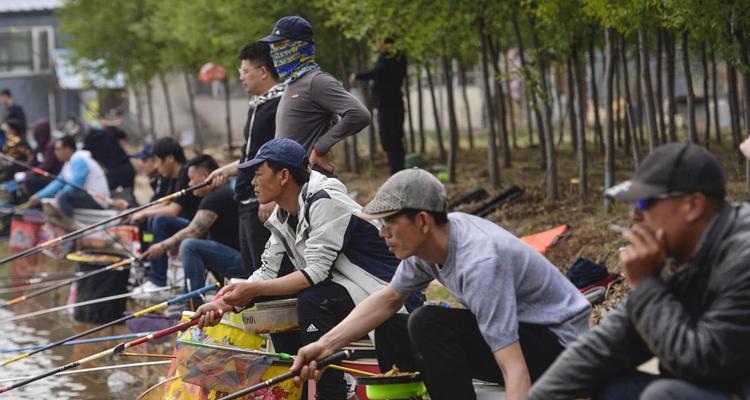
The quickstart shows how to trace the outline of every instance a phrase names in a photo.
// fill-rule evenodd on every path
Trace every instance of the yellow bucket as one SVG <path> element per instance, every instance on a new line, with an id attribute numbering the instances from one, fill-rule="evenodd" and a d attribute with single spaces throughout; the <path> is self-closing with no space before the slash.
<path id="1" fill-rule="evenodd" d="M 223 316 L 222 322 L 215 326 L 203 328 L 203 333 L 207 336 L 224 345 L 259 350 L 265 345 L 266 341 L 263 337 L 245 332 L 241 314 L 229 313 Z M 210 400 L 219 399 L 228 393 L 205 389 L 196 385 L 184 382 L 180 379 L 170 380 L 166 389 L 164 398 L 172 400 Z M 291 379 L 270 387 L 260 390 L 241 399 L 246 400 L 265 399 L 272 400 L 300 400 L 302 387 L 296 387 Z M 288 372 L 291 364 L 286 363 L 274 363 L 268 367 L 261 379 L 266 380 Z M 179 370 L 175 359 L 170 370 L 170 377 L 179 376 Z M 192 316 L 192 312 L 184 311 L 182 320 L 186 321 Z M 189 330 L 183 338 L 190 340 Z"/>

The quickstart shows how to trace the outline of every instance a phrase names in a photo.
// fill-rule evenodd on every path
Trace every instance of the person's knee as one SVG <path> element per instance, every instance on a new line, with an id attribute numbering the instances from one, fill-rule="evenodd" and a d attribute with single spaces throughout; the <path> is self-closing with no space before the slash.
<path id="1" fill-rule="evenodd" d="M 182 241 L 179 247 L 179 251 L 180 255 L 195 255 L 198 250 L 197 245 L 199 239 L 189 238 Z"/>
<path id="2" fill-rule="evenodd" d="M 646 386 L 639 398 L 641 400 L 679 400 L 687 398 L 692 391 L 687 383 L 674 379 L 658 379 Z"/>
<path id="3" fill-rule="evenodd" d="M 433 328 L 437 315 L 440 311 L 440 307 L 430 306 L 423 306 L 418 308 L 409 315 L 407 326 L 409 335 L 413 343 L 418 343 L 431 335 L 438 334 Z"/>

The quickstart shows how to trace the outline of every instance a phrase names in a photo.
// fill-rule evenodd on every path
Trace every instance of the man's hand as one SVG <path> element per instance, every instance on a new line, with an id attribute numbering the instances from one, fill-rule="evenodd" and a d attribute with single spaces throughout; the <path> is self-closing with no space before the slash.
<path id="1" fill-rule="evenodd" d="M 168 248 L 162 243 L 157 243 L 150 246 L 147 251 L 142 254 L 141 259 L 150 260 L 159 258 L 163 256 L 167 252 Z"/>
<path id="2" fill-rule="evenodd" d="M 216 300 L 212 302 L 204 304 L 197 309 L 192 318 L 200 318 L 198 326 L 202 328 L 208 326 L 213 326 L 219 323 L 222 318 L 222 313 L 233 311 L 232 307 L 228 305 L 221 300 Z"/>
<path id="3" fill-rule="evenodd" d="M 30 207 L 38 205 L 40 202 L 39 196 L 33 195 L 27 200 L 28 207 Z"/>
<path id="4" fill-rule="evenodd" d="M 121 199 L 112 199 L 111 204 L 112 207 L 118 210 L 125 210 L 129 207 L 129 203 L 125 200 Z"/>
<path id="5" fill-rule="evenodd" d="M 294 378 L 296 384 L 312 379 L 318 380 L 323 372 L 318 370 L 316 360 L 319 360 L 333 353 L 334 350 L 329 348 L 319 340 L 301 348 L 297 353 L 292 367 L 291 368 L 292 371 L 300 370 L 300 375 Z"/>
<path id="6" fill-rule="evenodd" d="M 276 206 L 276 202 L 270 202 L 265 204 L 261 204 L 259 207 L 258 213 L 258 217 L 261 222 L 261 223 L 265 223 L 271 215 Z"/>
<path id="7" fill-rule="evenodd" d="M 333 154 L 330 150 L 325 154 L 320 154 L 317 149 L 313 149 L 313 151 L 311 152 L 309 161 L 311 166 L 317 165 L 330 173 L 335 173 L 335 166 L 333 163 Z"/>
<path id="8" fill-rule="evenodd" d="M 228 165 L 223 167 L 215 170 L 206 178 L 206 182 L 210 182 L 212 187 L 220 186 L 228 181 L 230 177 L 227 169 Z"/>
<path id="9" fill-rule="evenodd" d="M 356 81 L 357 80 L 356 75 L 357 74 L 354 73 L 350 74 L 349 81 L 350 86 L 354 85 L 354 84 Z"/>
<path id="10" fill-rule="evenodd" d="M 129 223 L 133 225 L 138 225 L 146 219 L 145 215 L 141 212 L 137 212 L 133 214 L 132 214 L 129 219 Z"/>
<path id="11" fill-rule="evenodd" d="M 253 299 L 259 295 L 256 290 L 257 286 L 254 282 L 242 282 L 229 285 L 225 287 L 222 294 L 221 301 L 226 304 L 231 306 L 244 307 L 248 305 Z"/>
<path id="12" fill-rule="evenodd" d="M 666 237 L 664 232 L 661 228 L 655 232 L 644 226 L 639 224 L 632 227 L 630 231 L 625 233 L 625 237 L 632 244 L 620 252 L 620 258 L 623 268 L 623 272 L 631 287 L 635 288 L 641 280 L 649 277 L 658 275 L 666 262 L 667 258 L 667 246 Z"/>

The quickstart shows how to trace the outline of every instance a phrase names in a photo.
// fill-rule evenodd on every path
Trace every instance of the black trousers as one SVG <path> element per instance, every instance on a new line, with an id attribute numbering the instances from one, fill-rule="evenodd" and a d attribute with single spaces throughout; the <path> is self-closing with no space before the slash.
<path id="1" fill-rule="evenodd" d="M 379 134 L 381 145 L 386 153 L 388 158 L 390 173 L 391 175 L 403 169 L 405 164 L 404 133 L 403 125 L 404 123 L 404 112 L 403 108 L 388 108 L 382 107 L 378 109 L 378 116 Z"/>
<path id="2" fill-rule="evenodd" d="M 264 250 L 265 245 L 270 236 L 270 231 L 264 227 L 258 217 L 259 203 L 256 201 L 245 204 L 240 203 L 238 207 L 239 221 L 239 245 L 243 263 L 249 275 L 261 266 L 261 256 Z"/>
<path id="3" fill-rule="evenodd" d="M 416 367 L 421 373 L 431 399 L 435 400 L 462 399 L 470 400 L 476 398 L 472 383 L 473 378 L 502 384 L 502 373 L 491 350 L 482 337 L 475 318 L 470 311 L 462 309 L 451 309 L 435 306 L 423 306 L 411 313 L 408 319 L 408 336 L 403 336 L 398 327 L 391 331 L 376 331 L 376 341 L 379 359 L 396 364 L 403 370 L 413 370 L 404 359 L 404 354 L 413 354 Z M 519 339 L 532 382 L 541 375 L 564 349 L 556 337 L 547 327 L 521 323 L 519 327 Z M 409 343 L 411 352 L 407 351 L 404 343 Z"/>

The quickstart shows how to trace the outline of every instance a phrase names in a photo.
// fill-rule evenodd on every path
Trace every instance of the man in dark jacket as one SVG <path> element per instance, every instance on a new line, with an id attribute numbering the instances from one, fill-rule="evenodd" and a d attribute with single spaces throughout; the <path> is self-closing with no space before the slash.
<path id="1" fill-rule="evenodd" d="M 394 53 L 389 50 L 393 40 L 387 39 L 379 48 L 379 55 L 374 69 L 350 75 L 350 84 L 353 84 L 356 80 L 373 81 L 372 87 L 378 112 L 379 134 L 382 148 L 387 154 L 391 175 L 404 168 L 405 151 L 403 141 L 404 106 L 401 88 L 407 72 L 407 64 L 406 57 L 401 53 Z"/>
<path id="2" fill-rule="evenodd" d="M 16 120 L 20 121 L 20 129 L 19 134 L 24 138 L 26 134 L 26 116 L 22 107 L 16 103 L 9 89 L 6 88 L 0 91 L 0 101 L 5 107 L 5 113 L 2 120 L 4 121 L 11 120 Z"/>
<path id="3" fill-rule="evenodd" d="M 603 322 L 569 346 L 532 388 L 529 399 L 572 399 L 579 396 L 591 396 L 595 399 L 729 399 L 735 394 L 748 399 L 750 379 L 745 368 L 750 358 L 750 217 L 750 207 L 746 204 L 731 204 L 725 201 L 725 178 L 719 161 L 706 149 L 691 143 L 671 143 L 655 149 L 640 165 L 633 179 L 611 188 L 605 194 L 609 197 L 634 204 L 632 215 L 634 224 L 624 237 L 631 243 L 619 253 L 623 271 L 632 289 L 630 296 L 608 314 Z M 653 357 L 659 360 L 660 375 L 651 375 L 636 371 L 637 367 Z"/>

